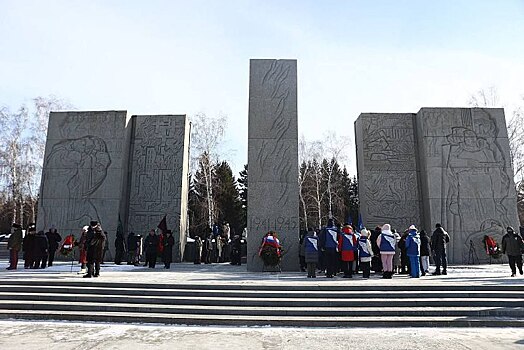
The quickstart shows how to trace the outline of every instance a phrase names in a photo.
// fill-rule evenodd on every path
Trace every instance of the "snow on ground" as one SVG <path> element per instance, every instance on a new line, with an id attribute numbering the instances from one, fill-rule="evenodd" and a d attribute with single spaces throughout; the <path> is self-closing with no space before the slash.
<path id="1" fill-rule="evenodd" d="M 346 329 L 332 328 L 310 328 L 306 329 L 270 327 L 203 327 L 148 325 L 34 321 L 16 321 L 0 321 L 0 346 L 1 350 L 38 349 L 145 349 L 152 348 L 156 350 L 167 349 L 189 349 L 193 350 L 206 349 L 242 349 L 246 350 L 269 349 L 330 349 L 371 349 L 375 350 L 390 349 L 444 349 L 448 350 L 459 349 L 489 350 L 508 349 L 524 349 L 524 330 L 516 328 L 396 328 L 389 329 L 381 328 L 350 328 Z"/>
<path id="2" fill-rule="evenodd" d="M 426 276 L 419 279 L 411 279 L 406 275 L 395 275 L 392 280 L 382 280 L 380 274 L 372 275 L 371 280 L 363 280 L 360 275 L 350 280 L 340 278 L 328 279 L 319 276 L 316 280 L 307 279 L 305 273 L 295 272 L 273 273 L 268 272 L 264 273 L 248 272 L 245 265 L 239 266 L 233 266 L 227 263 L 204 265 L 196 265 L 189 263 L 182 263 L 172 264 L 170 270 L 163 269 L 163 264 L 159 263 L 155 269 L 149 269 L 142 266 L 137 267 L 130 265 L 116 265 L 112 263 L 102 265 L 100 278 L 91 281 L 133 282 L 144 283 L 175 284 L 179 283 L 212 284 L 234 283 L 239 284 L 290 284 L 304 285 L 375 284 L 379 285 L 430 284 L 439 284 L 456 283 L 480 285 L 485 284 L 520 284 L 524 285 L 524 277 L 520 275 L 511 279 L 509 266 L 501 264 L 465 266 L 449 266 L 447 276 Z M 78 280 L 82 277 L 78 272 L 80 268 L 77 263 L 63 262 L 56 262 L 54 266 L 45 269 L 29 270 L 23 270 L 23 261 L 19 262 L 19 269 L 15 271 L 6 271 L 7 261 L 0 259 L 0 279 L 57 280 Z"/>

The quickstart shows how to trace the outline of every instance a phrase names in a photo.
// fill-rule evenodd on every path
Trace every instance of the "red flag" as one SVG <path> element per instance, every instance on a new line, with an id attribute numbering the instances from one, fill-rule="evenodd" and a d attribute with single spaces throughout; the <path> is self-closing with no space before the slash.
<path id="1" fill-rule="evenodd" d="M 167 231 L 167 227 L 166 216 L 165 214 L 163 218 L 160 222 L 157 227 L 164 233 Z"/>

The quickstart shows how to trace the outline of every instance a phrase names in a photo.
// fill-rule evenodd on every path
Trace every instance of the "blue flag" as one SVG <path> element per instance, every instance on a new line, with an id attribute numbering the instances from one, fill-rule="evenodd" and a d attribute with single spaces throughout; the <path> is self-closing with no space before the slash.
<path id="1" fill-rule="evenodd" d="M 359 213 L 358 222 L 358 226 L 360 232 L 364 227 L 362 220 L 361 214 Z"/>

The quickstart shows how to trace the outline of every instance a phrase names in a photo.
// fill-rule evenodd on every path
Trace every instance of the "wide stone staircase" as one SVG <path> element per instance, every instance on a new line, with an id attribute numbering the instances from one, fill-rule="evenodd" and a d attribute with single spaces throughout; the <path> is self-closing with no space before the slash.
<path id="1" fill-rule="evenodd" d="M 62 280 L 52 281 L 5 279 L 0 281 L 0 319 L 56 320 L 147 323 L 198 325 L 261 326 L 320 327 L 467 327 L 524 327 L 524 289 L 522 285 L 469 285 L 465 284 L 425 285 L 353 285 L 349 283 L 335 285 L 278 283 L 269 285 L 246 284 L 238 283 L 201 285 L 195 284 L 159 284 L 115 283 L 98 280 Z"/>

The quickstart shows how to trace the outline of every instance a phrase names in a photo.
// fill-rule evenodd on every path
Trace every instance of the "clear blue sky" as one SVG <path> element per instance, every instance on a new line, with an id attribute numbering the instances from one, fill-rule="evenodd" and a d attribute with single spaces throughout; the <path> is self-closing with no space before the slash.
<path id="1" fill-rule="evenodd" d="M 80 110 L 126 109 L 133 114 L 181 113 L 190 115 L 199 112 L 228 115 L 227 156 L 237 172 L 247 160 L 247 123 L 249 58 L 297 58 L 299 70 L 299 132 L 309 139 L 319 138 L 330 129 L 352 138 L 353 122 L 360 112 L 416 112 L 420 107 L 465 106 L 470 95 L 481 88 L 495 86 L 508 115 L 524 93 L 524 1 L 283 1 L 27 1 L 0 1 L 0 104 L 14 107 L 36 96 L 53 94 L 68 100 Z M 355 172 L 354 149 L 347 149 L 350 171 Z"/>

